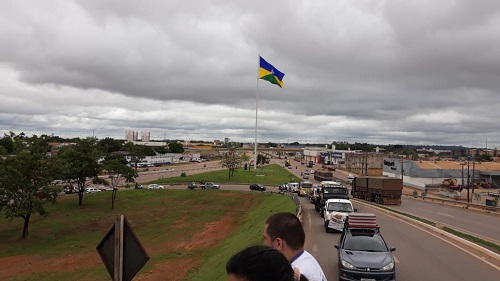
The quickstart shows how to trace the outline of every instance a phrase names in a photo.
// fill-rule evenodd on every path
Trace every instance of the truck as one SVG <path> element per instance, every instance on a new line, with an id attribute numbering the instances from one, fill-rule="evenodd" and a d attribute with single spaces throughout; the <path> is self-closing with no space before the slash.
<path id="1" fill-rule="evenodd" d="M 349 199 L 348 188 L 338 181 L 322 181 L 320 187 L 319 200 L 316 200 L 315 206 L 315 210 L 320 213 L 321 217 L 325 216 L 324 215 L 324 208 L 325 204 L 328 199 Z"/>
<path id="2" fill-rule="evenodd" d="M 321 169 L 317 170 L 316 170 L 314 174 L 314 179 L 321 182 L 322 181 L 332 181 L 333 179 L 333 175 L 332 171 Z"/>
<path id="3" fill-rule="evenodd" d="M 380 204 L 387 205 L 401 205 L 401 199 L 403 187 L 403 183 L 402 179 L 397 178 L 383 177 L 355 177 L 352 181 L 352 186 L 351 195 L 355 198 L 373 202 Z"/>
<path id="4" fill-rule="evenodd" d="M 308 161 L 307 167 L 312 168 L 314 166 L 314 162 L 312 161 Z"/>

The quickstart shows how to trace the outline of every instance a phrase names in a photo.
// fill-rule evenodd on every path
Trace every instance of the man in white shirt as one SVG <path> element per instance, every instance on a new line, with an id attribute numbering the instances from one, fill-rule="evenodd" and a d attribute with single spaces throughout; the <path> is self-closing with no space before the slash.
<path id="1" fill-rule="evenodd" d="M 267 220 L 264 230 L 264 244 L 267 246 L 272 247 L 282 252 L 290 262 L 293 268 L 297 270 L 311 281 L 325 281 L 327 280 L 317 260 L 309 253 L 303 249 L 305 238 L 305 233 L 303 229 L 302 224 L 298 218 L 292 213 L 283 212 L 271 215 Z"/>

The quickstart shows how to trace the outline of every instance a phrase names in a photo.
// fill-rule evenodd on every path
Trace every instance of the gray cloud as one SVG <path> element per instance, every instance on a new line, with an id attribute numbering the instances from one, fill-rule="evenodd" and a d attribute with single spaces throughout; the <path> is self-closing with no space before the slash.
<path id="1" fill-rule="evenodd" d="M 252 142 L 254 138 L 257 83 L 259 87 L 259 141 L 329 142 L 336 140 L 380 143 L 445 144 L 483 146 L 487 137 L 491 146 L 499 146 L 500 139 L 497 126 L 500 82 L 500 37 L 500 3 L 496 1 L 382 1 L 300 1 L 281 3 L 258 1 L 239 3 L 232 1 L 205 1 L 189 4 L 184 1 L 149 1 L 141 4 L 130 1 L 40 1 L 6 1 L 0 13 L 0 132 L 52 133 L 69 137 L 95 134 L 99 137 L 122 138 L 125 130 L 151 131 L 152 138 L 213 139 L 229 139 Z M 285 73 L 285 87 L 281 89 L 263 80 L 257 81 L 258 54 Z"/>

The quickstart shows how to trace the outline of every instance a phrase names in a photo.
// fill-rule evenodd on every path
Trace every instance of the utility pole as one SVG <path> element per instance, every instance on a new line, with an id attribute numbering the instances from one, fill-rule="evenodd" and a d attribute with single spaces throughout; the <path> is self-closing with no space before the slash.
<path id="1" fill-rule="evenodd" d="M 467 178 L 467 203 L 469 203 L 470 196 L 469 192 L 470 184 L 470 172 L 469 174 L 470 169 L 469 160 L 467 162 L 467 173 L 468 171 Z"/>
<path id="2" fill-rule="evenodd" d="M 404 160 L 405 159 L 401 158 L 401 178 L 404 185 L 404 179 L 403 181 L 404 173 Z"/>
<path id="3" fill-rule="evenodd" d="M 461 164 L 462 168 L 461 175 L 461 187 L 460 192 L 461 190 L 462 188 L 463 190 L 464 184 L 464 177 L 463 172 L 464 174 L 464 168 L 465 162 Z"/>
<path id="4" fill-rule="evenodd" d="M 473 161 L 473 167 L 472 182 L 472 194 L 474 194 L 475 184 L 475 161 Z"/>

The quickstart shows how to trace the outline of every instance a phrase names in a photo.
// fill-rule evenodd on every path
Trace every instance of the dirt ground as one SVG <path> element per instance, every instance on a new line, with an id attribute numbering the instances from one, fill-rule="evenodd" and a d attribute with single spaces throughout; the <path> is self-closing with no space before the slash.
<path id="1" fill-rule="evenodd" d="M 97 266 L 102 263 L 97 251 L 93 251 L 86 253 L 50 258 L 44 258 L 34 255 L 29 255 L 15 256 L 0 258 L 0 280 L 7 280 L 15 276 L 18 277 L 26 274 L 58 272 L 65 271 L 70 272 L 79 269 Z M 172 251 L 193 250 L 201 248 L 208 248 L 212 247 L 222 240 L 233 230 L 234 224 L 234 218 L 230 215 L 226 215 L 221 220 L 210 222 L 205 225 L 204 231 L 198 233 L 189 240 L 181 241 L 168 241 L 162 245 L 157 245 L 150 247 L 146 244 L 143 246 L 148 249 L 148 254 L 152 256 Z M 149 281 L 160 280 L 185 280 L 187 274 L 189 270 L 198 266 L 201 257 L 195 258 L 187 258 L 173 259 L 153 265 L 155 267 L 147 272 L 140 272 L 133 280 Z M 183 228 L 183 219 L 170 226 L 177 228 Z"/>

